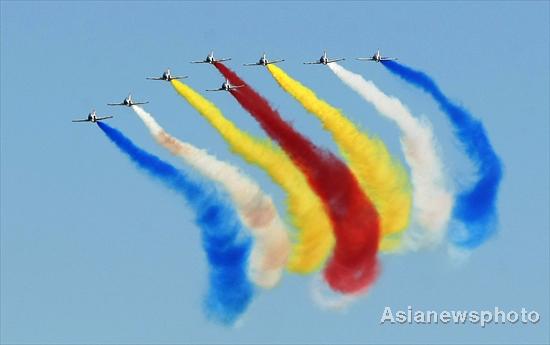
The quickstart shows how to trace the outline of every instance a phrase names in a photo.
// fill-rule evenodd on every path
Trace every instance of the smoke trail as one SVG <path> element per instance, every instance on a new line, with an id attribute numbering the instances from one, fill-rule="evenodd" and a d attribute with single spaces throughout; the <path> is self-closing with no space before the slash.
<path id="1" fill-rule="evenodd" d="M 276 183 L 283 189 L 287 197 L 287 210 L 292 224 L 298 231 L 295 235 L 291 256 L 288 265 L 289 270 L 298 273 L 306 274 L 318 270 L 324 262 L 332 249 L 334 242 L 331 223 L 324 210 L 323 204 L 309 186 L 303 174 L 279 148 L 272 145 L 271 141 L 256 138 L 236 127 L 234 123 L 230 122 L 215 105 L 188 86 L 176 80 L 172 80 L 172 85 L 176 91 L 212 125 L 222 136 L 233 151 L 243 157 L 246 161 L 259 167 L 266 171 L 272 179 Z"/>
<path id="2" fill-rule="evenodd" d="M 333 291 L 329 290 L 324 282 L 323 277 L 318 274 L 316 274 L 311 281 L 310 292 L 312 298 L 315 303 L 323 309 L 327 310 L 338 311 L 346 311 L 346 309 L 360 297 L 362 297 L 365 295 L 351 294 L 339 294 Z"/>
<path id="3" fill-rule="evenodd" d="M 481 122 L 473 117 L 468 110 L 450 101 L 441 91 L 435 82 L 426 74 L 393 61 L 384 61 L 383 64 L 388 70 L 431 95 L 443 112 L 447 115 L 453 126 L 456 134 L 466 153 L 474 163 L 476 180 L 471 186 L 458 194 L 453 211 L 453 217 L 466 225 L 466 232 L 454 227 L 451 232 L 451 239 L 457 246 L 468 249 L 474 248 L 485 242 L 495 232 L 496 210 L 496 201 L 499 187 L 502 176 L 502 165 L 500 160 L 491 145 L 485 130 Z"/>
<path id="4" fill-rule="evenodd" d="M 325 278 L 333 290 L 344 293 L 361 293 L 376 279 L 378 272 L 377 254 L 379 237 L 379 219 L 374 207 L 362 192 L 357 181 L 348 167 L 329 152 L 321 150 L 286 123 L 267 101 L 250 87 L 233 72 L 221 63 L 216 63 L 215 66 L 232 84 L 245 86 L 231 92 L 241 106 L 251 114 L 271 137 L 278 142 L 307 177 L 309 184 L 321 198 L 332 221 L 336 239 L 335 250 L 324 272 Z"/>
<path id="5" fill-rule="evenodd" d="M 280 217 L 271 198 L 263 192 L 257 184 L 237 168 L 210 155 L 204 150 L 199 149 L 188 143 L 181 142 L 166 132 L 155 120 L 151 115 L 138 106 L 131 107 L 148 128 L 151 134 L 157 142 L 195 168 L 203 175 L 219 183 L 224 187 L 235 204 L 238 213 L 243 224 L 252 231 L 255 241 L 250 260 L 250 276 L 255 283 L 265 288 L 271 288 L 279 281 L 290 251 L 290 242 L 286 227 Z"/>
<path id="6" fill-rule="evenodd" d="M 405 236 L 405 246 L 411 249 L 415 249 L 420 247 L 439 243 L 444 236 L 445 231 L 450 215 L 454 200 L 454 196 L 446 187 L 442 163 L 438 153 L 437 146 L 430 123 L 426 120 L 421 120 L 414 117 L 410 112 L 397 98 L 388 96 L 378 89 L 372 81 L 368 81 L 358 74 L 353 73 L 336 63 L 328 65 L 336 75 L 343 82 L 376 108 L 378 112 L 396 123 L 402 132 L 401 144 L 406 160 L 410 166 L 413 187 L 414 223 L 419 225 L 422 232 L 418 233 L 408 232 Z"/>
<path id="7" fill-rule="evenodd" d="M 233 210 L 220 192 L 212 186 L 198 182 L 183 172 L 178 170 L 168 163 L 145 151 L 135 145 L 119 131 L 99 121 L 98 126 L 116 146 L 132 160 L 135 164 L 168 187 L 181 195 L 196 214 L 196 224 L 200 227 L 203 244 L 209 264 L 209 275 L 210 287 L 204 305 L 209 318 L 226 325 L 232 325 L 246 309 L 253 298 L 253 287 L 246 274 L 247 262 L 252 241 L 246 233 Z"/>
<path id="8" fill-rule="evenodd" d="M 323 125 L 331 134 L 343 155 L 349 163 L 350 167 L 363 189 L 374 203 L 381 220 L 381 231 L 384 236 L 381 243 L 381 250 L 390 251 L 400 246 L 400 239 L 402 234 L 407 228 L 409 221 L 412 202 L 412 196 L 409 179 L 403 166 L 391 156 L 385 145 L 380 139 L 372 137 L 357 128 L 342 112 L 321 99 L 310 89 L 288 75 L 280 68 L 272 64 L 267 66 L 269 71 L 278 84 L 307 110 L 319 119 Z"/>

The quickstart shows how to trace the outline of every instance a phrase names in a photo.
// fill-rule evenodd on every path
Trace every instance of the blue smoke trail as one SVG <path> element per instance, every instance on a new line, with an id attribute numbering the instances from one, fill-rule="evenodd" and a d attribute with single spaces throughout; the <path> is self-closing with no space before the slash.
<path id="1" fill-rule="evenodd" d="M 499 185 L 502 178 L 503 170 L 500 159 L 492 148 L 485 130 L 481 122 L 473 117 L 468 110 L 450 101 L 442 92 L 434 81 L 426 74 L 393 61 L 383 61 L 383 65 L 390 71 L 410 83 L 420 88 L 432 96 L 444 113 L 446 113 L 454 127 L 456 135 L 462 144 L 467 154 L 474 163 L 477 171 L 477 181 L 469 188 L 463 191 L 458 195 L 453 212 L 453 217 L 466 225 L 467 234 L 461 233 L 459 228 L 451 230 L 451 240 L 458 246 L 469 249 L 477 247 L 486 241 L 495 232 L 496 212 L 496 203 Z"/>
<path id="2" fill-rule="evenodd" d="M 99 121 L 98 125 L 111 141 L 139 167 L 171 189 L 183 196 L 196 214 L 196 224 L 201 228 L 202 244 L 206 252 L 209 265 L 209 290 L 204 303 L 207 314 L 211 319 L 226 325 L 232 325 L 246 309 L 253 298 L 253 286 L 247 275 L 248 260 L 252 242 L 251 237 L 247 235 L 234 210 L 216 188 L 205 183 L 201 183 L 155 156 L 139 148 L 119 131 Z"/>

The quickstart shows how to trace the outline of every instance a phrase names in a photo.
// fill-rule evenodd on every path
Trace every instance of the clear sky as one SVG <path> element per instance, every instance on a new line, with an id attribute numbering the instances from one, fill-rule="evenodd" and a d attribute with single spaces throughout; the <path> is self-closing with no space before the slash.
<path id="1" fill-rule="evenodd" d="M 548 343 L 549 305 L 549 82 L 549 1 L 536 2 L 146 2 L 1 2 L 1 206 L 0 343 L 433 343 Z M 371 292 L 344 312 L 322 310 L 310 299 L 311 278 L 287 274 L 274 290 L 259 292 L 238 328 L 224 328 L 205 320 L 200 303 L 207 284 L 205 259 L 191 213 L 179 197 L 134 168 L 94 125 L 70 123 L 71 119 L 85 116 L 93 108 L 116 116 L 108 123 L 125 132 L 135 143 L 180 167 L 181 162 L 156 145 L 131 109 L 106 107 L 107 102 L 120 101 L 131 91 L 137 99 L 151 101 L 146 107 L 169 132 L 241 167 L 271 193 L 282 211 L 283 192 L 261 171 L 231 153 L 219 135 L 165 83 L 144 80 L 171 66 L 174 73 L 189 75 L 188 84 L 199 90 L 218 87 L 223 80 L 211 65 L 190 65 L 188 61 L 203 58 L 212 48 L 219 57 L 233 57 L 228 65 L 266 96 L 298 129 L 325 148 L 336 149 L 321 125 L 278 87 L 265 69 L 241 67 L 241 63 L 256 61 L 264 50 L 270 57 L 287 59 L 281 67 L 341 109 L 366 130 L 381 137 L 400 159 L 399 131 L 323 66 L 305 66 L 300 63 L 318 58 L 325 47 L 332 56 L 350 58 L 342 65 L 373 80 L 385 92 L 397 96 L 417 115 L 425 115 L 432 121 L 450 175 L 459 177 L 471 169 L 455 141 L 446 118 L 429 97 L 393 76 L 380 65 L 355 61 L 353 57 L 371 55 L 377 49 L 433 76 L 447 94 L 483 120 L 493 145 L 506 166 L 498 205 L 500 222 L 498 234 L 459 265 L 448 256 L 447 248 L 414 254 L 383 256 L 383 273 Z M 537 310 L 542 318 L 538 325 L 424 325 L 379 325 L 385 305 L 397 311 L 410 305 L 416 310 L 478 310 L 500 308 L 506 310 Z M 227 93 L 207 94 L 238 126 L 263 137 L 264 133 Z"/>

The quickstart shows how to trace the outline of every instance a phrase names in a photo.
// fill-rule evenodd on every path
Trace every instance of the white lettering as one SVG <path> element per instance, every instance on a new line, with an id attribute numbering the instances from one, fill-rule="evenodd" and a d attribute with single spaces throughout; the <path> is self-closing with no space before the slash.
<path id="1" fill-rule="evenodd" d="M 426 324 L 425 313 L 421 311 L 416 311 L 414 317 L 415 324 L 416 323 L 421 323 Z"/>
<path id="2" fill-rule="evenodd" d="M 456 323 L 464 323 L 466 319 L 467 313 L 467 311 L 452 311 L 453 322 Z"/>
<path id="3" fill-rule="evenodd" d="M 507 320 L 512 323 L 516 323 L 518 321 L 519 317 L 518 313 L 514 311 L 512 311 L 507 314 Z"/>
<path id="4" fill-rule="evenodd" d="M 442 311 L 440 314 L 440 318 L 439 316 L 440 321 L 446 324 L 451 321 L 451 316 L 449 312 L 447 311 Z"/>
<path id="5" fill-rule="evenodd" d="M 535 324 L 539 322 L 540 318 L 540 317 L 539 313 L 535 311 L 532 311 L 528 313 L 528 317 L 527 315 L 529 321 Z"/>
<path id="6" fill-rule="evenodd" d="M 407 316 L 405 312 L 403 311 L 398 311 L 396 314 L 396 320 L 397 322 L 402 324 L 407 322 Z"/>
<path id="7" fill-rule="evenodd" d="M 381 324 L 386 323 L 384 322 L 388 321 L 393 324 L 395 321 L 390 307 L 385 307 L 382 317 L 380 321 Z"/>
<path id="8" fill-rule="evenodd" d="M 469 315 L 469 319 L 471 323 L 478 323 L 480 321 L 479 312 L 475 311 L 471 311 Z"/>
<path id="9" fill-rule="evenodd" d="M 490 311 L 484 310 L 480 312 L 481 318 L 481 327 L 484 328 L 486 324 L 487 323 L 491 322 L 493 319 L 493 315 Z"/>

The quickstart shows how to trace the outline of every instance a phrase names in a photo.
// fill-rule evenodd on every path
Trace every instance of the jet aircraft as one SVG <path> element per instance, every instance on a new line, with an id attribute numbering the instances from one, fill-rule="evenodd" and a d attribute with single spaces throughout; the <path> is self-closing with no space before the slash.
<path id="1" fill-rule="evenodd" d="M 141 105 L 150 103 L 148 102 L 137 102 L 133 100 L 131 94 L 130 94 L 120 103 L 109 103 L 106 105 L 113 106 L 126 106 L 130 107 L 134 105 Z"/>
<path id="2" fill-rule="evenodd" d="M 206 63 L 213 64 L 216 62 L 221 62 L 231 60 L 231 58 L 226 58 L 216 59 L 214 56 L 214 55 L 213 51 L 211 51 L 204 60 L 198 61 L 193 61 L 190 63 Z"/>
<path id="3" fill-rule="evenodd" d="M 73 121 L 71 122 L 90 122 L 95 123 L 106 119 L 113 118 L 113 116 L 109 116 L 99 117 L 97 115 L 95 109 L 93 110 L 88 115 L 86 119 L 71 120 Z"/>
<path id="4" fill-rule="evenodd" d="M 344 58 L 332 59 L 332 60 L 327 58 L 327 56 L 326 49 L 323 53 L 323 54 L 319 59 L 318 61 L 308 62 L 304 62 L 304 64 L 320 64 L 327 65 L 327 64 L 339 61 L 342 61 L 346 59 Z"/>
<path id="5" fill-rule="evenodd" d="M 254 63 L 251 63 L 243 64 L 243 66 L 266 66 L 269 64 L 274 64 L 280 62 L 285 61 L 284 59 L 269 61 L 266 57 L 266 53 L 263 53 L 262 57 L 260 58 L 258 62 Z"/>
<path id="6" fill-rule="evenodd" d="M 356 58 L 357 60 L 368 61 L 372 61 L 379 62 L 384 61 L 397 60 L 397 58 L 387 57 L 385 57 L 381 56 L 379 48 L 376 53 L 371 57 L 364 57 Z"/>
<path id="7" fill-rule="evenodd" d="M 205 91 L 230 91 L 237 88 L 244 87 L 244 85 L 233 85 L 226 79 L 225 81 L 219 89 L 210 89 Z"/>
<path id="8" fill-rule="evenodd" d="M 167 69 L 162 75 L 161 77 L 148 77 L 145 79 L 152 80 L 160 80 L 169 81 L 178 79 L 182 79 L 189 78 L 186 76 L 175 76 L 171 75 L 170 69 Z"/>

